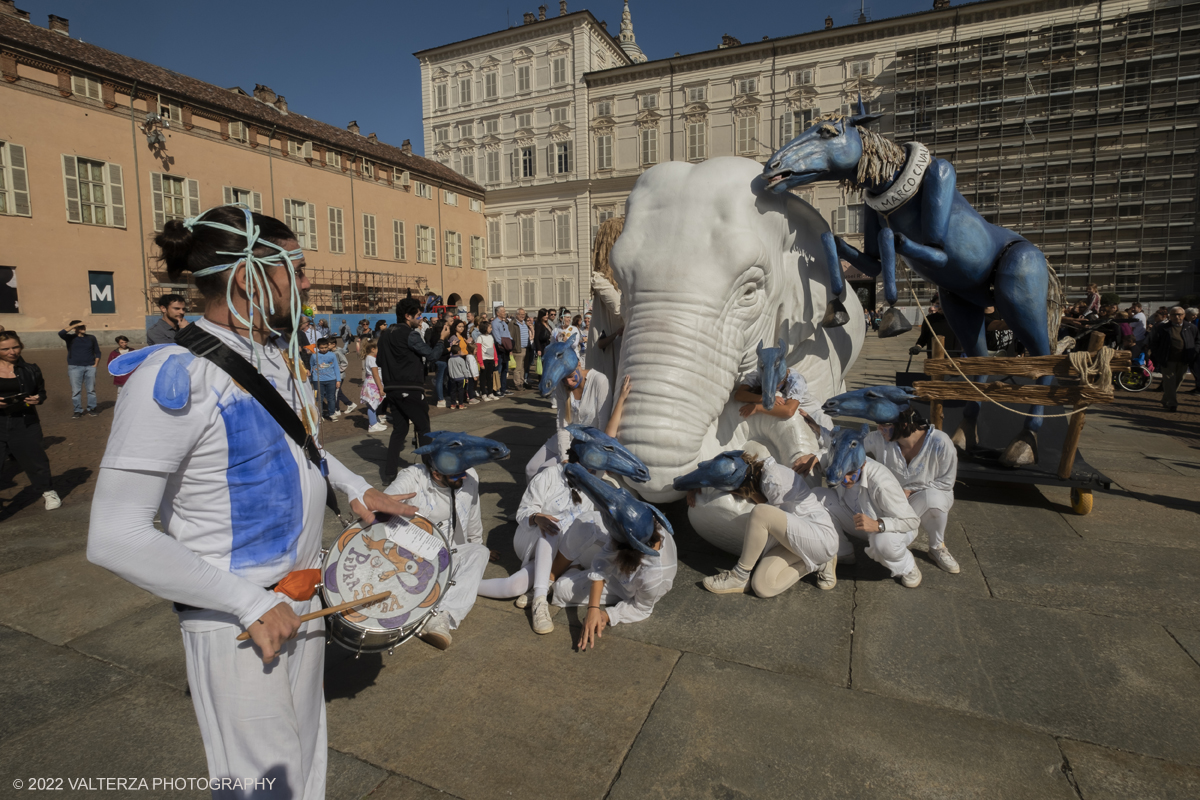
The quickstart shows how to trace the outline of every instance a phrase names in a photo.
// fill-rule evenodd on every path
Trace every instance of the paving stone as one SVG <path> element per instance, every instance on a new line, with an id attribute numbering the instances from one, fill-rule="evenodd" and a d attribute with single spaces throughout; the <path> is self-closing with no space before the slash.
<path id="1" fill-rule="evenodd" d="M 0 593 L 0 623 L 30 633 L 53 644 L 61 644 L 107 625 L 136 611 L 158 602 L 157 598 L 108 571 L 89 563 L 83 550 L 29 566 L 4 576 L 5 592 Z"/>
<path id="2" fill-rule="evenodd" d="M 0 741 L 6 742 L 27 730 L 50 721 L 59 720 L 67 713 L 89 704 L 130 684 L 135 679 L 122 670 L 86 657 L 65 648 L 54 646 L 27 634 L 0 627 L 0 662 L 5 666 L 0 672 Z M 17 775 L 17 772 L 0 770 L 5 775 Z"/>
<path id="3" fill-rule="evenodd" d="M 1200 665 L 1200 631 L 1180 628 L 1171 625 L 1168 630 L 1171 635 L 1188 654 Z"/>
<path id="4" fill-rule="evenodd" d="M 1138 620 L 1112 618 L 988 600 L 982 601 L 882 584 L 867 591 L 860 586 L 856 599 L 853 688 L 1025 725 L 1050 733 L 1186 763 L 1200 763 L 1200 670 L 1161 627 Z"/>
<path id="5" fill-rule="evenodd" d="M 1067 800 L 1076 796 L 1060 768 L 1062 757 L 1052 738 L 1013 726 L 933 708 L 686 654 L 677 666 L 626 761 L 609 796 L 613 800 L 656 798 L 705 798 L 737 800 L 808 797 L 821 798 L 898 797 L 912 798 L 993 797 Z"/>
<path id="6" fill-rule="evenodd" d="M 370 800 L 448 800 L 457 796 L 455 796 L 416 782 L 399 775 L 392 775 L 368 796 Z"/>
<path id="7" fill-rule="evenodd" d="M 934 562 L 929 554 L 928 536 L 920 531 L 917 538 L 910 546 L 923 577 L 921 587 L 934 591 L 962 593 L 966 596 L 982 598 L 990 597 L 990 592 L 964 528 L 969 518 L 961 514 L 955 508 L 951 510 L 945 536 L 945 545 L 960 566 L 960 573 L 954 574 L 944 571 Z M 852 574 L 856 579 L 865 578 L 867 568 L 878 569 L 877 579 L 892 580 L 889 572 L 860 551 L 865 543 L 860 541 L 857 545 L 859 562 Z"/>
<path id="8" fill-rule="evenodd" d="M 186 664 L 178 617 L 168 602 L 161 601 L 149 607 L 133 613 L 111 624 L 68 642 L 68 647 L 90 656 L 115 664 L 138 675 L 158 680 L 180 691 L 187 689 Z"/>
<path id="9" fill-rule="evenodd" d="M 1200 769 L 1175 763 L 1068 740 L 1060 740 L 1059 745 L 1068 761 L 1083 798 L 1089 800 L 1186 800 L 1200 797 Z"/>
<path id="10" fill-rule="evenodd" d="M 442 653 L 419 641 L 404 645 L 388 658 L 331 660 L 326 670 L 330 747 L 468 800 L 505 797 L 598 798 L 604 794 L 678 658 L 678 652 L 605 635 L 595 651 L 574 652 L 570 627 L 560 623 L 552 634 L 539 637 L 512 615 L 479 605 L 455 634 L 452 648 Z"/>
<path id="11" fill-rule="evenodd" d="M 388 779 L 387 772 L 352 756 L 337 751 L 329 748 L 325 796 L 327 800 L 358 800 L 369 795 Z"/>
<path id="12" fill-rule="evenodd" d="M 1193 549 L 1200 549 L 1200 503 L 1184 499 L 1186 493 L 1194 496 L 1200 483 L 1180 476 L 1143 475 L 1136 485 L 1123 473 L 1111 473 L 1116 483 L 1111 492 L 1096 491 L 1093 496 L 1093 509 L 1087 516 L 1064 512 L 1063 519 L 1085 539 L 1092 539 Z M 1054 487 L 1040 487 L 1047 497 L 1056 502 L 1069 503 L 1069 489 Z M 1163 482 L 1158 492 L 1148 486 L 1155 481 Z"/>
<path id="13" fill-rule="evenodd" d="M 1098 540 L 1066 541 L 1028 533 L 992 532 L 972 532 L 970 538 L 994 597 L 1038 605 L 1128 617 L 1142 617 L 1159 622 L 1193 626 L 1200 615 L 1200 550 Z"/>
<path id="14" fill-rule="evenodd" d="M 1035 485 L 981 483 L 968 485 L 958 484 L 955 490 L 956 497 L 952 512 L 954 519 L 962 521 L 969 538 L 979 529 L 1002 532 L 1006 534 L 1023 532 L 1078 540 L 1078 535 L 1063 518 L 1063 512 L 1070 512 L 1070 506 L 1066 503 L 1060 505 L 1048 501 Z"/>
<path id="15" fill-rule="evenodd" d="M 53 512 L 43 512 L 39 514 L 22 514 L 0 523 L 0 575 L 13 572 L 22 568 L 86 548 L 88 524 L 90 515 L 90 502 L 62 506 Z"/>

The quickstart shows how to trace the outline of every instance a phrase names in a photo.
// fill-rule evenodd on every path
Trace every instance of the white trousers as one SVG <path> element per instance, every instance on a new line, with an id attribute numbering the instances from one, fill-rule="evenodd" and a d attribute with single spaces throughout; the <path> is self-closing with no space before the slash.
<path id="1" fill-rule="evenodd" d="M 490 557 L 489 549 L 481 544 L 467 543 L 454 545 L 451 579 L 454 585 L 450 586 L 439 605 L 439 613 L 445 614 L 449 621 L 451 630 L 457 629 L 461 624 L 473 606 L 478 595 L 479 586 Z"/>
<path id="2" fill-rule="evenodd" d="M 485 579 L 479 584 L 478 593 L 484 597 L 504 599 L 524 594 L 532 588 L 536 590 L 548 589 L 553 560 L 560 552 L 575 564 L 587 566 L 599 552 L 607 539 L 607 534 L 594 511 L 575 519 L 566 531 L 554 536 L 544 536 L 535 525 L 519 525 L 514 537 L 514 547 L 523 559 L 522 567 L 512 574 L 504 578 Z"/>
<path id="3" fill-rule="evenodd" d="M 912 571 L 916 567 L 915 559 L 907 547 L 916 539 L 917 531 L 899 532 L 868 533 L 856 530 L 853 518 L 856 512 L 852 511 L 843 504 L 834 490 L 818 489 L 817 493 L 840 533 L 838 555 L 844 557 L 853 553 L 853 547 L 847 537 L 851 536 L 868 541 L 868 546 L 865 551 L 868 556 L 888 568 L 893 577 L 899 577 Z"/>
<path id="4" fill-rule="evenodd" d="M 918 490 L 909 496 L 909 503 L 921 520 L 921 529 L 927 533 L 930 549 L 943 546 L 948 518 L 946 511 L 931 506 L 930 500 L 937 500 L 930 496 L 929 490 Z"/>
<path id="5" fill-rule="evenodd" d="M 579 606 L 589 605 L 592 581 L 588 579 L 588 569 L 572 569 L 567 570 L 554 584 L 552 603 L 558 607 Z M 606 580 L 599 602 L 600 607 L 607 606 L 614 603 L 614 598 L 610 591 L 610 586 L 614 583 Z M 628 598 L 616 597 L 615 602 Z"/>
<path id="6" fill-rule="evenodd" d="M 225 624 L 210 630 L 182 630 L 189 685 L 206 752 L 210 779 L 271 780 L 267 788 L 254 791 L 254 797 L 317 800 L 324 798 L 328 754 L 323 679 L 325 641 L 325 620 L 318 619 L 303 623 L 296 637 L 288 642 L 276 661 L 266 666 L 252 643 L 235 641 L 242 628 Z M 316 596 L 311 601 L 290 603 L 297 615 L 321 609 L 320 599 Z M 213 797 L 223 800 L 246 796 L 240 789 L 213 790 Z"/>

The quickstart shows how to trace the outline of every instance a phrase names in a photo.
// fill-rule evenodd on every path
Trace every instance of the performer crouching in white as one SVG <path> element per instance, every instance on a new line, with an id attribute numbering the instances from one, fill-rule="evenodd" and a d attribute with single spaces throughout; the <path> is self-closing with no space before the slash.
<path id="1" fill-rule="evenodd" d="M 88 560 L 175 604 L 180 619 L 190 690 L 202 735 L 211 779 L 274 779 L 261 797 L 324 798 L 327 751 L 323 689 L 324 625 L 319 619 L 302 624 L 298 615 L 321 609 L 316 591 L 325 503 L 337 504 L 326 480 L 351 498 L 351 509 L 368 522 L 375 511 L 411 516 L 414 508 L 373 488 L 319 448 L 317 412 L 299 360 L 295 325 L 308 284 L 296 235 L 276 219 L 224 205 L 183 221 L 169 221 L 155 240 L 173 281 L 190 271 L 205 298 L 204 319 L 182 331 L 175 344 L 144 348 L 113 360 L 110 371 L 130 375 L 118 402 L 92 505 Z M 231 789 L 215 789 L 214 797 L 242 796 Z M 240 645 L 235 638 L 245 629 L 253 641 Z M 290 342 L 277 334 L 287 325 L 293 330 Z M 158 513 L 165 533 L 153 526 Z"/>
<path id="2" fill-rule="evenodd" d="M 865 446 L 868 455 L 883 464 L 898 480 L 928 537 L 930 558 L 943 570 L 955 574 L 960 572 L 960 566 L 947 549 L 944 540 L 949 511 L 954 501 L 953 487 L 957 472 L 957 452 L 949 435 L 930 426 L 915 409 L 905 408 L 894 423 L 880 423 L 877 430 L 866 437 Z"/>
<path id="3" fill-rule="evenodd" d="M 386 491 L 390 494 L 410 495 L 418 513 L 435 525 L 452 548 L 452 584 L 419 635 L 422 640 L 441 650 L 447 649 L 452 641 L 451 631 L 459 628 L 476 601 L 479 586 L 490 557 L 490 551 L 483 543 L 478 474 L 472 466 L 508 457 L 508 448 L 494 440 L 448 431 L 439 431 L 426 434 L 433 442 L 414 451 L 424 462 L 402 470 Z"/>
<path id="4" fill-rule="evenodd" d="M 688 491 L 688 505 L 694 505 L 696 495 L 700 490 L 728 492 L 756 504 L 747 520 L 742 552 L 735 567 L 704 579 L 704 588 L 713 593 L 743 593 L 749 585 L 758 596 L 766 598 L 778 595 L 812 572 L 818 572 L 818 587 L 829 590 L 837 584 L 834 575 L 839 539 L 835 525 L 819 498 L 800 475 L 768 457 L 760 460 L 741 451 L 728 451 L 713 459 L 699 464 L 696 470 L 675 480 L 674 489 Z"/>

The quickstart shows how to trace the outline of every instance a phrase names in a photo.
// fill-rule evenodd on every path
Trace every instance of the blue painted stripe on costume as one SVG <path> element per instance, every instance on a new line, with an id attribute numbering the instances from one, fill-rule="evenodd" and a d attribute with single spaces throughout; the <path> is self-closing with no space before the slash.
<path id="1" fill-rule="evenodd" d="M 230 569 L 235 575 L 257 567 L 295 558 L 297 544 L 303 529 L 303 498 L 298 465 L 278 424 L 258 402 L 247 396 L 220 407 L 227 437 L 229 457 L 227 475 L 231 514 L 232 543 Z"/>

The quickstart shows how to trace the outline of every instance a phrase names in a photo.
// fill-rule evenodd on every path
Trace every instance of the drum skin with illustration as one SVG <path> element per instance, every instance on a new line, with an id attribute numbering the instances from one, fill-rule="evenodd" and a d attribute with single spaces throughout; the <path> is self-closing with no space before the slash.
<path id="1" fill-rule="evenodd" d="M 391 649 L 417 634 L 437 606 L 448 586 L 451 570 L 451 553 L 449 545 L 430 521 L 419 515 L 410 519 L 395 517 L 366 526 L 356 523 L 347 528 L 325 554 L 322 564 L 320 589 L 323 602 L 328 607 L 386 591 L 393 593 L 388 599 L 329 616 L 329 629 L 332 640 L 355 653 L 376 653 Z"/>

